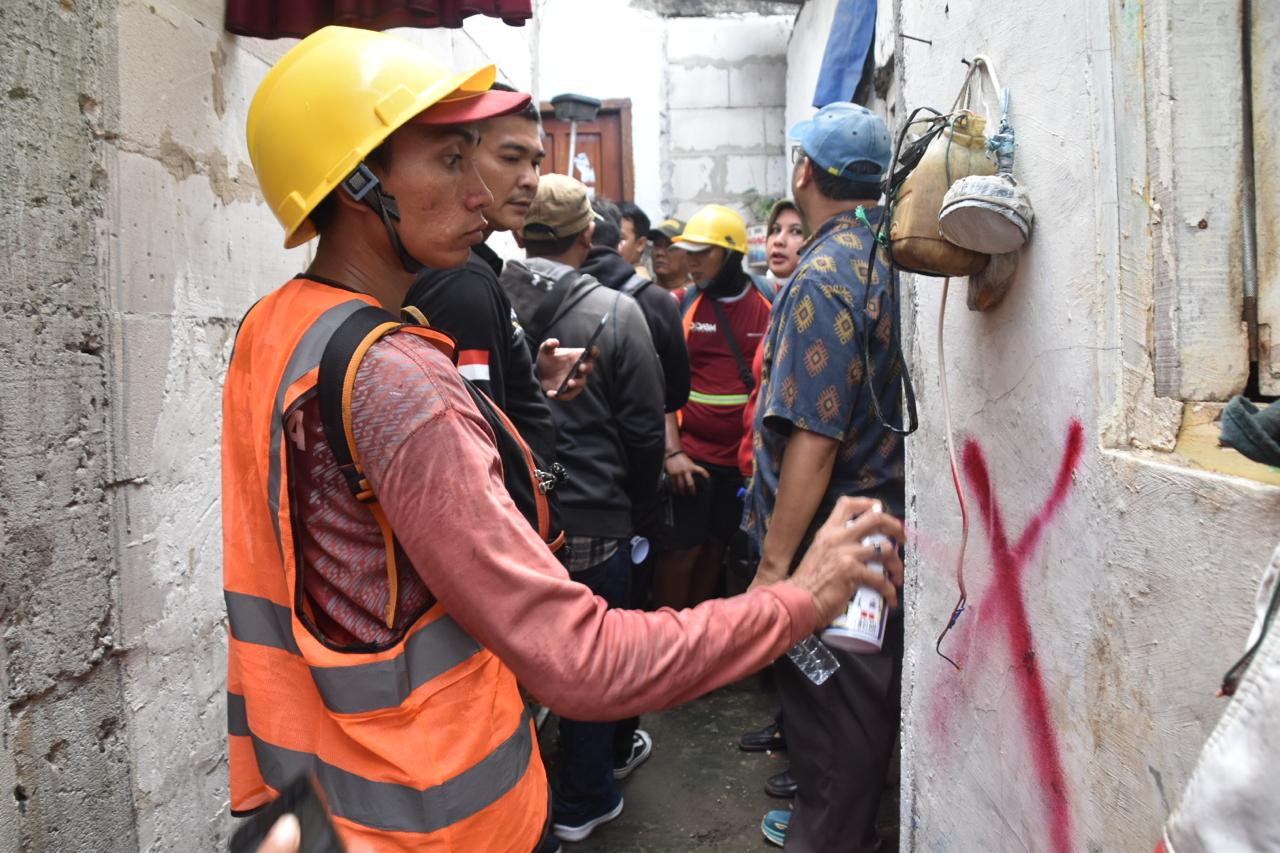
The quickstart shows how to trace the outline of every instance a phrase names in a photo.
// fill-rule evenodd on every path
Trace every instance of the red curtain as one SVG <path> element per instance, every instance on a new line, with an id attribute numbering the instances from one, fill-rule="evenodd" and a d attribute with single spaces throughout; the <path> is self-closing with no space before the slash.
<path id="1" fill-rule="evenodd" d="M 466 17 L 477 14 L 500 18 L 509 25 L 519 26 L 532 17 L 532 0 L 227 0 L 226 30 L 237 34 L 264 38 L 303 37 L 327 25 L 335 24 L 373 29 L 407 26 L 427 28 L 442 27 L 459 28 Z"/>

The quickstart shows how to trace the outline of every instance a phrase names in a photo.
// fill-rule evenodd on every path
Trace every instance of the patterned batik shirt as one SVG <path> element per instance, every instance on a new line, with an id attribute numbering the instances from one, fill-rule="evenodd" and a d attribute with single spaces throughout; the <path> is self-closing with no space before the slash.
<path id="1" fill-rule="evenodd" d="M 753 429 L 754 476 L 746 502 L 744 526 L 761 548 L 771 520 L 784 456 L 792 430 L 799 428 L 834 439 L 840 443 L 830 481 L 796 560 L 842 494 L 880 498 L 886 510 L 900 516 L 903 510 L 904 462 L 902 437 L 880 425 L 870 399 L 872 377 L 884 417 L 895 426 L 901 424 L 900 356 L 896 325 L 897 282 L 880 251 L 868 283 L 867 265 L 873 238 L 870 230 L 851 210 L 828 219 L 805 246 L 795 274 L 777 298 L 765 341 L 760 392 Z M 863 358 L 862 335 L 869 335 L 870 374 Z M 872 223 L 878 223 L 882 207 L 865 212 Z"/>

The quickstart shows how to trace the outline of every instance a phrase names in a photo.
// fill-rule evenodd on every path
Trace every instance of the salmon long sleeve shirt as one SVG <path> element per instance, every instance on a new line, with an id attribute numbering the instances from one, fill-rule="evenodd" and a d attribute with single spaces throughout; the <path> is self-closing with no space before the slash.
<path id="1" fill-rule="evenodd" d="M 303 406 L 300 422 L 290 424 L 294 528 L 304 562 L 302 581 L 317 628 L 336 644 L 385 644 L 436 599 L 465 631 L 505 662 L 529 691 L 558 714 L 582 720 L 617 719 L 678 704 L 740 678 L 771 662 L 816 629 L 817 609 L 810 593 L 788 582 L 681 611 L 666 609 L 653 613 L 609 609 L 584 586 L 573 581 L 516 508 L 505 490 L 492 432 L 468 396 L 454 367 L 438 350 L 414 335 L 387 337 L 372 347 L 358 371 L 352 407 L 354 440 L 369 479 L 394 530 L 401 551 L 396 631 L 381 622 L 389 594 L 382 538 L 369 510 L 351 497 L 326 441 L 314 399 Z"/>

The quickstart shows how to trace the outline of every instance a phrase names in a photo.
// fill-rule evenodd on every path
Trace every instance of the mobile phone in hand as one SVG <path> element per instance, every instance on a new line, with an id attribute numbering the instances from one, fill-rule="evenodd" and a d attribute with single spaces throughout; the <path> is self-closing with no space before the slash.
<path id="1" fill-rule="evenodd" d="M 263 807 L 240 826 L 231 838 L 229 848 L 232 853 L 255 853 L 278 819 L 285 814 L 292 813 L 298 818 L 301 828 L 301 842 L 298 853 L 346 853 L 327 810 L 309 775 L 297 778 L 287 785 L 276 799 Z"/>
<path id="2" fill-rule="evenodd" d="M 601 318 L 586 344 L 581 355 L 576 360 L 555 392 L 557 397 L 566 390 L 569 383 L 577 373 L 579 366 L 589 357 L 595 343 L 611 317 L 611 312 L 606 312 Z"/>

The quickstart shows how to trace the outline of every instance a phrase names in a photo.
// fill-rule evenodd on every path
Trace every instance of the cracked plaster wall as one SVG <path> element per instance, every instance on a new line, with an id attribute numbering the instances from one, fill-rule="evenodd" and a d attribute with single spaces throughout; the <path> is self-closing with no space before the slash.
<path id="1" fill-rule="evenodd" d="M 115 455 L 115 542 L 120 568 L 120 635 L 138 850 L 213 849 L 224 844 L 228 828 L 225 702 L 224 696 L 226 628 L 221 593 L 221 536 L 219 492 L 220 390 L 236 324 L 255 299 L 305 265 L 308 249 L 283 252 L 275 222 L 260 201 L 243 142 L 244 119 L 256 82 L 292 42 L 261 42 L 222 34 L 223 4 L 206 0 L 164 2 L 116 4 L 119 88 L 111 174 L 110 255 Z"/>
<path id="2" fill-rule="evenodd" d="M 1141 38 L 1140 6 L 1091 2 L 1028 11 L 1016 2 L 895 0 L 898 107 L 949 106 L 962 79 L 961 57 L 988 53 L 1014 94 L 1018 179 L 1029 187 L 1036 210 L 1035 233 L 1006 302 L 985 315 L 965 310 L 964 281 L 952 281 L 946 324 L 947 364 L 957 433 L 981 442 L 1010 531 L 1015 537 L 1046 498 L 1072 417 L 1085 425 L 1085 452 L 1064 509 L 1049 527 L 1020 584 L 1034 643 L 1034 657 L 1013 659 L 1004 628 L 994 619 L 989 585 L 1010 580 L 994 577 L 986 532 L 970 497 L 972 529 L 966 569 L 971 604 L 946 647 L 965 667 L 956 673 L 932 649 L 955 600 L 955 559 L 961 524 L 945 450 L 936 347 L 942 280 L 905 276 L 903 334 L 920 401 L 921 430 L 907 441 L 908 521 L 920 532 L 908 566 L 902 813 L 904 850 L 1051 850 L 1050 800 L 1042 793 L 1016 672 L 1031 659 L 1042 674 L 1066 782 L 1066 809 L 1072 849 L 1096 851 L 1149 850 L 1224 702 L 1213 697 L 1221 675 L 1238 655 L 1249 629 L 1254 585 L 1276 541 L 1280 488 L 1192 470 L 1151 449 L 1177 419 L 1181 404 L 1152 394 L 1152 219 L 1141 187 L 1148 181 L 1140 110 L 1132 101 L 1134 38 Z M 791 91 L 787 112 L 805 110 Z M 933 41 L 932 45 L 901 39 L 902 32 Z M 793 41 L 791 53 L 819 50 Z"/>

